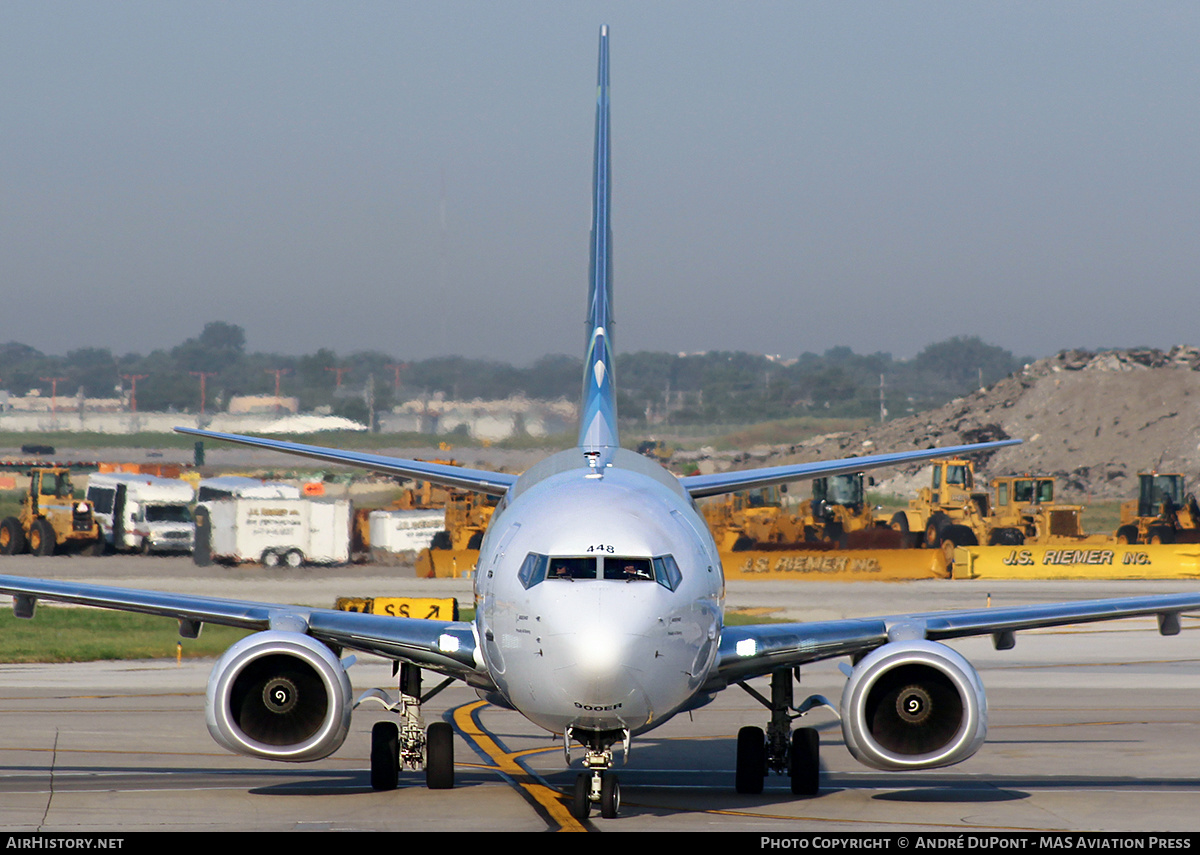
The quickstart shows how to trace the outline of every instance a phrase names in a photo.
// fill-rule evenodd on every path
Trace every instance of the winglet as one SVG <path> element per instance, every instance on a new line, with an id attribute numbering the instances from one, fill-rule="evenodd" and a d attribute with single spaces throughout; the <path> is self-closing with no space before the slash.
<path id="1" fill-rule="evenodd" d="M 579 446 L 588 451 L 619 447 L 611 341 L 612 331 L 612 260 L 610 215 L 611 189 L 610 183 L 608 29 L 606 24 L 600 29 L 594 159 L 593 204 L 588 311 L 588 336 L 584 370 Z"/>

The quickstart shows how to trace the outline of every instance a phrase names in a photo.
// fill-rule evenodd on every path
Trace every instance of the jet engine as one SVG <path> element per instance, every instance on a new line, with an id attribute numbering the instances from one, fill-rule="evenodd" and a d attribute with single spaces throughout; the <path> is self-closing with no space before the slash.
<path id="1" fill-rule="evenodd" d="M 986 738 L 987 713 L 985 691 L 976 671 L 963 656 L 945 645 L 923 640 L 886 643 L 863 658 L 853 670 L 843 692 L 840 707 L 844 740 L 853 757 L 865 764 L 882 770 L 910 770 L 950 765 L 972 757 Z"/>
<path id="2" fill-rule="evenodd" d="M 299 632 L 265 631 L 251 635 L 230 647 L 214 666 L 208 682 L 206 696 L 206 719 L 209 731 L 218 744 L 235 753 L 281 761 L 313 761 L 329 756 L 341 746 L 349 730 L 352 705 L 352 689 L 344 668 L 329 647 Z"/>

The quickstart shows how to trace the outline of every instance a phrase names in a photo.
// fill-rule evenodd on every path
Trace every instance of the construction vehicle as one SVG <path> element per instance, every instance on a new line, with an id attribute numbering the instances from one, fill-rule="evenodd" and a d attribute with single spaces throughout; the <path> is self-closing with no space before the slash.
<path id="1" fill-rule="evenodd" d="M 0 524 L 0 554 L 20 554 L 27 551 L 38 556 L 51 555 L 58 551 L 95 555 L 103 553 L 104 541 L 91 501 L 75 498 L 69 469 L 65 467 L 35 467 L 30 470 L 30 486 L 23 498 L 19 516 L 5 518 Z"/>
<path id="2" fill-rule="evenodd" d="M 1181 473 L 1139 473 L 1139 498 L 1122 504 L 1120 524 L 1116 532 L 1117 542 L 1126 544 L 1185 543 L 1200 543 L 1200 507 L 1194 494 L 1186 492 L 1185 480 Z"/>
<path id="3" fill-rule="evenodd" d="M 790 545 L 796 543 L 798 527 L 795 518 L 786 513 L 781 498 L 784 487 L 772 486 L 723 496 L 718 499 L 705 502 L 700 508 L 720 552 L 734 552 Z"/>
<path id="4" fill-rule="evenodd" d="M 910 500 L 908 509 L 896 512 L 890 520 L 890 526 L 904 537 L 905 545 L 939 548 L 947 541 L 957 546 L 977 545 L 979 541 L 975 529 L 979 527 L 977 521 L 988 515 L 990 509 L 987 492 L 974 492 L 974 467 L 971 461 L 959 458 L 932 460 L 932 486 L 920 489 L 916 499 Z"/>
<path id="5" fill-rule="evenodd" d="M 811 500 L 800 505 L 799 521 L 802 525 L 803 538 L 806 543 L 824 543 L 840 549 L 871 549 L 898 548 L 904 545 L 902 536 L 887 524 L 876 519 L 875 510 L 866 499 L 864 473 L 850 474 L 813 479 Z M 870 478 L 867 483 L 874 486 L 874 479 Z"/>
<path id="6" fill-rule="evenodd" d="M 1087 537 L 1080 526 L 1082 506 L 1053 504 L 1054 480 L 1051 476 L 1025 474 L 995 478 L 990 483 L 997 499 L 993 505 L 988 493 L 976 491 L 973 463 L 969 459 L 933 459 L 931 486 L 920 490 L 916 499 L 910 500 L 908 509 L 895 513 L 890 522 L 891 527 L 906 537 L 909 545 L 937 548 L 948 546 L 1003 545 L 1019 546 L 1028 543 L 1080 542 Z"/>
<path id="7" fill-rule="evenodd" d="M 896 548 L 902 545 L 900 536 L 887 525 L 876 521 L 874 509 L 866 502 L 863 473 L 855 473 L 815 479 L 812 483 L 812 498 L 788 508 L 781 499 L 787 485 L 728 495 L 703 506 L 703 513 L 720 551 L 844 549 Z"/>
<path id="8" fill-rule="evenodd" d="M 1022 545 L 1026 543 L 1048 544 L 1089 540 L 1108 541 L 1106 536 L 1087 536 L 1082 527 L 1083 506 L 1054 503 L 1055 480 L 1052 476 L 1023 474 L 1018 476 L 1003 476 L 992 479 L 991 484 L 995 501 L 986 522 L 989 527 L 988 543 L 995 545 Z"/>
<path id="9" fill-rule="evenodd" d="M 456 492 L 446 504 L 443 529 L 435 534 L 429 549 L 422 550 L 417 559 L 416 574 L 422 577 L 457 577 L 473 570 L 478 558 L 479 548 L 498 502 L 498 497 L 472 493 Z"/>

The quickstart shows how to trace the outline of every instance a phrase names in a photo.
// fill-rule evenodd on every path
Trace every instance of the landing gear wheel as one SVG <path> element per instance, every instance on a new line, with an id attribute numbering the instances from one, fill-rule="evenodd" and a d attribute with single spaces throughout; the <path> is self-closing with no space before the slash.
<path id="1" fill-rule="evenodd" d="M 591 775 L 587 773 L 580 773 L 576 778 L 573 790 L 570 811 L 572 816 L 580 821 L 587 820 L 590 812 Z"/>
<path id="2" fill-rule="evenodd" d="M 747 726 L 738 731 L 735 782 L 736 792 L 744 794 L 758 794 L 762 793 L 766 771 L 766 747 L 764 731 L 759 727 Z"/>
<path id="3" fill-rule="evenodd" d="M 49 522 L 44 519 L 36 519 L 30 529 L 29 542 L 30 552 L 37 556 L 46 556 L 53 555 L 56 545 L 55 535 L 52 527 Z"/>
<path id="4" fill-rule="evenodd" d="M 792 733 L 789 766 L 792 794 L 800 796 L 815 796 L 819 790 L 819 737 L 815 728 L 798 728 Z"/>
<path id="5" fill-rule="evenodd" d="M 435 722 L 428 727 L 426 737 L 426 786 L 430 789 L 451 789 L 454 785 L 453 728 L 446 722 Z"/>
<path id="6" fill-rule="evenodd" d="M 620 788 L 617 776 L 611 773 L 605 773 L 602 778 L 600 803 L 602 817 L 610 819 L 617 817 L 620 807 Z"/>
<path id="7" fill-rule="evenodd" d="M 373 726 L 371 740 L 370 771 L 371 785 L 374 790 L 380 791 L 393 790 L 398 786 L 399 764 L 399 729 L 396 723 L 391 721 L 380 721 Z"/>

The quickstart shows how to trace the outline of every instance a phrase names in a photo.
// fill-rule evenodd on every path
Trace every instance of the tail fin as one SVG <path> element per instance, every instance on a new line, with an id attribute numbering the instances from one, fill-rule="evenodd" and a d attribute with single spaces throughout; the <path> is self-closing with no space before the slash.
<path id="1" fill-rule="evenodd" d="M 611 340 L 612 330 L 612 259 L 610 213 L 611 191 L 610 186 L 608 28 L 602 25 L 599 40 L 598 81 L 594 153 L 593 208 L 591 244 L 587 353 L 585 357 L 579 445 L 585 450 L 619 447 Z"/>

